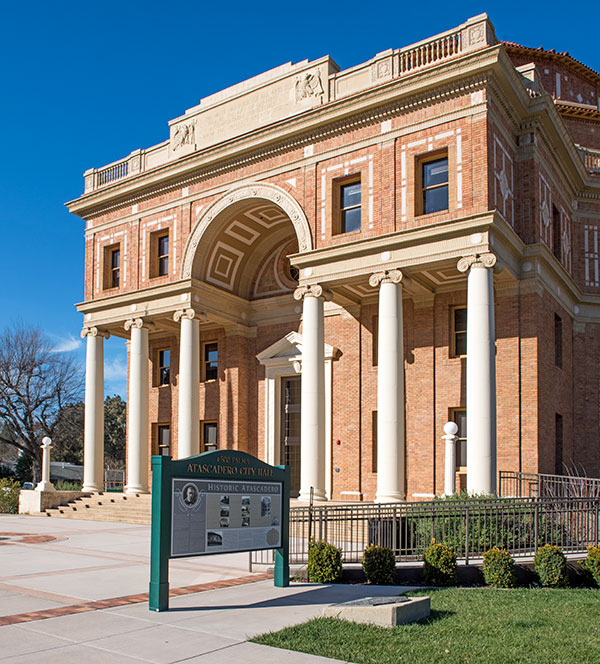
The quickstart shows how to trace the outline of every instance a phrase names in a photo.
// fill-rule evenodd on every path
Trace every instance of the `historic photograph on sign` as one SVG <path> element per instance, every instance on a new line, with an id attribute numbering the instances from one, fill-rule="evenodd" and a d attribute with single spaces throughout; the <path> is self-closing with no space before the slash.
<path id="1" fill-rule="evenodd" d="M 255 482 L 212 480 L 189 480 L 182 478 L 172 478 L 172 514 L 171 557 L 208 553 L 244 551 L 281 547 L 281 527 L 282 485 L 276 482 Z"/>

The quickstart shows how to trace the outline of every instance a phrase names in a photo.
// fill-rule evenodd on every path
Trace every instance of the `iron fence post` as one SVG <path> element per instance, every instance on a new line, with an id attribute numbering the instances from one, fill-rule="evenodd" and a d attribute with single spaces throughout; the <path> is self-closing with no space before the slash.
<path id="1" fill-rule="evenodd" d="M 539 506 L 536 497 L 534 507 L 534 550 L 538 548 L 539 522 Z"/>
<path id="2" fill-rule="evenodd" d="M 470 528 L 469 509 L 467 505 L 465 515 L 466 520 L 465 531 L 465 565 L 469 565 L 469 538 Z"/>

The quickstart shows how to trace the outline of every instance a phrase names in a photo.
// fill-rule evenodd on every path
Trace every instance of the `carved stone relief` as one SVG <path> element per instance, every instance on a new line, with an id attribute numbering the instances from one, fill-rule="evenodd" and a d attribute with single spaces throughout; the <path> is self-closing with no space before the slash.
<path id="1" fill-rule="evenodd" d="M 308 99 L 314 97 L 319 97 L 324 94 L 324 91 L 320 76 L 320 71 L 309 72 L 296 77 L 295 82 L 295 99 L 297 103 L 305 99 Z"/>
<path id="2" fill-rule="evenodd" d="M 174 129 L 171 141 L 171 147 L 174 152 L 186 145 L 195 145 L 195 127 L 196 121 L 189 122 L 191 123 L 177 125 Z"/>

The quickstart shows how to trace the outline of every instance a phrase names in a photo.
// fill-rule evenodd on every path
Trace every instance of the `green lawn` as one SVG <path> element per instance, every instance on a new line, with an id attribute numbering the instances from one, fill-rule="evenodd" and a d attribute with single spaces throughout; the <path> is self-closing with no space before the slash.
<path id="1" fill-rule="evenodd" d="M 429 619 L 404 626 L 385 628 L 352 623 L 335 619 L 320 618 L 273 633 L 262 635 L 253 640 L 258 643 L 335 658 L 359 664 L 431 664 L 437 662 L 483 664 L 543 663 L 548 664 L 573 663 L 600 663 L 600 591 L 591 589 L 524 589 L 450 588 L 407 593 L 412 596 L 427 595 L 431 597 L 431 615 Z"/>

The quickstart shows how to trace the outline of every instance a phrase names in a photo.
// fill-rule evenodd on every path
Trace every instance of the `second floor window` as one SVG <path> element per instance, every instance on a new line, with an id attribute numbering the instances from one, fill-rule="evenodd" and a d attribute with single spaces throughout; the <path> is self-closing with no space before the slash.
<path id="1" fill-rule="evenodd" d="M 166 385 L 170 384 L 170 349 L 163 349 L 158 351 L 158 385 Z"/>
<path id="2" fill-rule="evenodd" d="M 157 434 L 158 455 L 170 456 L 170 425 L 165 425 L 159 424 L 156 430 Z"/>
<path id="3" fill-rule="evenodd" d="M 422 162 L 422 214 L 427 214 L 447 210 L 449 206 L 448 156 L 445 156 L 437 159 Z"/>
<path id="4" fill-rule="evenodd" d="M 360 230 L 361 226 L 361 180 L 340 185 L 340 232 L 345 233 Z"/>
<path id="5" fill-rule="evenodd" d="M 116 248 L 111 250 L 111 287 L 116 288 L 120 286 L 120 249 Z"/>
<path id="6" fill-rule="evenodd" d="M 216 380 L 218 376 L 218 346 L 217 342 L 204 343 L 203 351 L 202 374 L 204 381 Z"/>
<path id="7" fill-rule="evenodd" d="M 168 275 L 169 249 L 169 238 L 168 234 L 163 234 L 158 237 L 157 242 L 157 272 L 158 276 L 163 276 Z"/>

